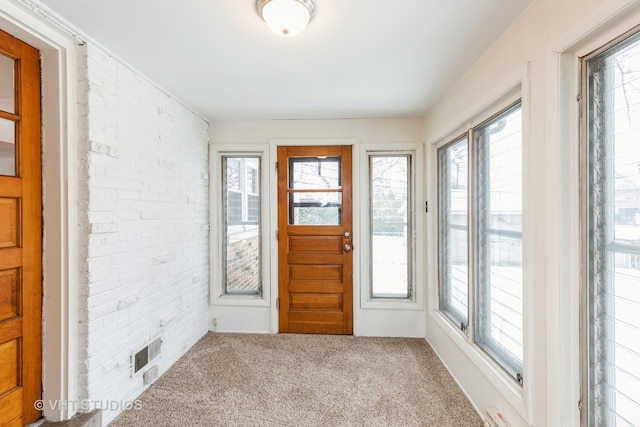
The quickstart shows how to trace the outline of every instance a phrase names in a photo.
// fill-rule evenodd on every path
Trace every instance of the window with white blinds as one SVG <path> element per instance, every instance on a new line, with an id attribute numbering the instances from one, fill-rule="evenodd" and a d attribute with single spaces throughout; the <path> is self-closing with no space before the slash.
<path id="1" fill-rule="evenodd" d="M 468 134 L 440 148 L 438 152 L 439 200 L 439 295 L 440 310 L 445 314 L 481 348 L 519 382 L 523 382 L 523 279 L 522 254 L 522 109 L 519 101 L 488 120 L 469 130 Z"/>
<path id="2" fill-rule="evenodd" d="M 585 306 L 583 324 L 584 363 L 583 400 L 587 409 L 583 413 L 583 426 L 640 426 L 640 84 L 640 35 L 636 33 L 611 43 L 583 59 L 583 100 L 585 131 L 584 148 L 587 186 L 583 204 L 586 211 L 584 230 L 586 246 L 585 255 Z"/>

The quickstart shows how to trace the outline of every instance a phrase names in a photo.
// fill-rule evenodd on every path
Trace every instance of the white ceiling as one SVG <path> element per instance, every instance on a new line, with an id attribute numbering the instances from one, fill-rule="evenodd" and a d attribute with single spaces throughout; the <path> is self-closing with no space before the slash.
<path id="1" fill-rule="evenodd" d="M 256 12 L 254 0 L 37 0 L 41 4 L 100 44 L 206 118 L 212 121 L 278 119 L 373 118 L 420 117 L 458 80 L 507 26 L 521 13 L 531 0 L 315 0 L 318 12 L 303 34 L 293 38 L 284 38 L 271 33 Z"/>

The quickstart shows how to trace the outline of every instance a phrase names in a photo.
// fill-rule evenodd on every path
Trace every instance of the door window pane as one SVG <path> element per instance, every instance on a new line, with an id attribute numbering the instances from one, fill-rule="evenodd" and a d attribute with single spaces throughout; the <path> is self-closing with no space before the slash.
<path id="1" fill-rule="evenodd" d="M 16 141 L 15 137 L 16 131 L 16 125 L 14 121 L 8 120 L 0 117 L 0 175 L 16 176 Z"/>
<path id="2" fill-rule="evenodd" d="M 410 294 L 412 273 L 411 264 L 412 229 L 410 219 L 411 155 L 369 155 L 370 177 L 370 193 L 371 289 L 372 297 L 397 298 L 410 298 Z"/>
<path id="3" fill-rule="evenodd" d="M 312 157 L 310 158 L 293 158 L 289 159 L 289 189 L 341 189 L 341 161 L 340 157 Z"/>
<path id="4" fill-rule="evenodd" d="M 637 34 L 586 61 L 587 103 L 587 138 L 586 143 L 588 168 L 587 227 L 585 231 L 587 239 L 587 317 L 585 326 L 588 330 L 586 343 L 588 358 L 587 368 L 588 426 L 640 426 L 640 305 L 640 90 L 636 84 L 640 71 L 640 35 Z"/>
<path id="5" fill-rule="evenodd" d="M 289 216 L 290 224 L 295 225 L 340 225 L 342 222 L 342 192 L 296 192 L 289 194 Z"/>
<path id="6" fill-rule="evenodd" d="M 11 113 L 15 113 L 15 60 L 0 54 L 0 110 Z"/>
<path id="7" fill-rule="evenodd" d="M 440 307 L 455 323 L 463 328 L 468 324 L 468 233 L 468 138 L 464 138 L 442 148 L 438 153 L 439 199 L 440 222 L 439 226 L 440 242 L 439 255 Z"/>
<path id="8" fill-rule="evenodd" d="M 223 256 L 223 269 L 225 284 L 225 294 L 261 294 L 262 288 L 261 281 L 260 188 L 260 157 L 222 157 L 223 179 L 224 233 Z"/>

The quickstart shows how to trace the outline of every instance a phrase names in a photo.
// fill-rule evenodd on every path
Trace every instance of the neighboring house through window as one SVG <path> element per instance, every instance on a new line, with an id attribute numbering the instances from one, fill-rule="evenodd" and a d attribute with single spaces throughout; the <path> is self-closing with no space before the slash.
<path id="1" fill-rule="evenodd" d="M 260 198 L 260 157 L 246 156 L 222 156 L 224 224 L 223 263 L 224 294 L 254 294 L 258 295 L 262 293 L 261 273 Z"/>

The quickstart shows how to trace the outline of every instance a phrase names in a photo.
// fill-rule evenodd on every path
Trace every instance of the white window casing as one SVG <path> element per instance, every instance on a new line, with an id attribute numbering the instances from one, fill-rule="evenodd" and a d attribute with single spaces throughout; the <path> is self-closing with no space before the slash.
<path id="1" fill-rule="evenodd" d="M 424 251 L 418 235 L 424 235 L 424 226 L 425 206 L 423 196 L 423 172 L 424 152 L 422 144 L 406 143 L 392 144 L 362 144 L 360 155 L 362 165 L 361 180 L 366 186 L 366 191 L 361 192 L 360 199 L 363 213 L 361 259 L 362 271 L 361 308 L 383 309 L 420 310 L 424 307 L 424 288 L 423 284 L 424 270 Z M 386 275 L 392 268 L 400 278 L 392 288 L 384 285 Z M 383 252 L 392 246 L 396 248 L 392 259 Z M 388 167 L 388 171 L 381 170 Z"/>

